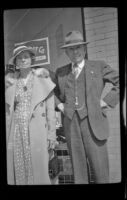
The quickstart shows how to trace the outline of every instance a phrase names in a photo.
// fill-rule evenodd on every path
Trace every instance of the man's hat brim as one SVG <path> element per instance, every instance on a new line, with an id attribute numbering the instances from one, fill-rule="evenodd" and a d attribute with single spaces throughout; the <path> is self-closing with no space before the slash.
<path id="1" fill-rule="evenodd" d="M 90 42 L 75 42 L 77 43 L 72 43 L 66 44 L 60 47 L 62 49 L 69 47 L 81 45 L 83 44 L 84 45 L 88 44 Z"/>

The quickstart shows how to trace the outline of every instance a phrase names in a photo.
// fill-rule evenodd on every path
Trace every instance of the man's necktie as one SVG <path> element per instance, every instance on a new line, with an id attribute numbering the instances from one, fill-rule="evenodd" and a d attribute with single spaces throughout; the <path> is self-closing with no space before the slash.
<path id="1" fill-rule="evenodd" d="M 78 101 L 77 90 L 77 81 L 75 80 L 75 105 L 77 106 L 78 105 Z M 74 67 L 74 72 L 75 78 L 76 80 L 77 79 L 78 73 L 78 65 L 75 63 L 73 67 Z"/>
<path id="2" fill-rule="evenodd" d="M 74 66 L 74 72 L 75 78 L 77 78 L 78 72 L 78 65 L 76 64 L 74 64 L 73 68 Z"/>

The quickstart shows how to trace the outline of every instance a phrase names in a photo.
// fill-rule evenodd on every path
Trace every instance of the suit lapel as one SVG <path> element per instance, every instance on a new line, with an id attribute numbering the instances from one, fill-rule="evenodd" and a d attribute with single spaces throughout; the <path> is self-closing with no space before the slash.
<path id="1" fill-rule="evenodd" d="M 61 90 L 63 97 L 64 95 L 66 84 L 68 79 L 71 74 L 71 70 L 72 72 L 71 68 L 72 70 L 71 65 L 72 67 L 71 62 L 66 68 L 66 72 L 65 73 L 66 75 L 61 78 L 60 85 Z M 64 68 L 64 70 L 65 70 L 65 69 Z"/>
<path id="2" fill-rule="evenodd" d="M 85 66 L 85 71 L 84 69 L 85 73 L 86 85 L 86 89 L 87 95 L 90 91 L 90 89 L 92 85 L 93 78 L 94 72 L 93 65 L 91 65 L 91 62 L 87 60 L 86 59 Z M 64 90 L 68 79 L 70 76 L 72 71 L 71 64 L 67 67 L 67 71 L 66 75 L 63 79 L 61 84 L 61 88 L 64 88 L 62 91 Z"/>
<path id="3" fill-rule="evenodd" d="M 85 71 L 86 85 L 86 89 L 87 95 L 90 91 L 90 89 L 92 85 L 93 77 L 92 77 L 94 73 L 93 67 L 87 59 L 86 61 L 85 67 Z"/>
<path id="4" fill-rule="evenodd" d="M 64 81 L 65 85 L 66 85 L 67 82 L 71 75 L 72 76 L 73 76 L 72 71 L 72 65 L 71 63 L 68 67 L 67 72 L 67 74 Z"/>

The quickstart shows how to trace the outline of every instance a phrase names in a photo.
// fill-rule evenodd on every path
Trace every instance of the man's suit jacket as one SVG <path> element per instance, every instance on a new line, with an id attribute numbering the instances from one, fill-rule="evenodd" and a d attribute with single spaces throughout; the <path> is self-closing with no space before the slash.
<path id="1" fill-rule="evenodd" d="M 91 127 L 95 136 L 100 140 L 107 139 L 109 135 L 108 121 L 107 118 L 105 111 L 100 105 L 100 100 L 102 93 L 103 90 L 106 83 L 112 83 L 113 85 L 112 89 L 109 91 L 103 99 L 107 104 L 109 106 L 113 108 L 114 108 L 119 101 L 119 79 L 118 72 L 114 70 L 108 65 L 103 61 L 92 61 L 86 60 L 85 65 L 85 69 L 86 91 L 86 101 L 88 112 L 88 116 Z M 55 93 L 57 98 L 56 99 L 56 103 L 57 105 L 62 102 L 64 105 L 65 111 L 66 109 L 66 101 L 65 90 L 67 79 L 69 74 L 72 73 L 72 69 L 71 64 L 68 64 L 68 65 L 61 67 L 56 70 L 56 84 Z"/>

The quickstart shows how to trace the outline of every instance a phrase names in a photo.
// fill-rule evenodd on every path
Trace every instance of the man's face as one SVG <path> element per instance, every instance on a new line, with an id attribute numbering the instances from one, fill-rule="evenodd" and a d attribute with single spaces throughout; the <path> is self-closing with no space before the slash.
<path id="1" fill-rule="evenodd" d="M 86 47 L 83 45 L 76 45 L 78 46 L 68 47 L 67 47 L 65 51 L 68 57 L 70 58 L 71 62 L 75 63 L 79 63 L 84 59 L 86 52 Z"/>

